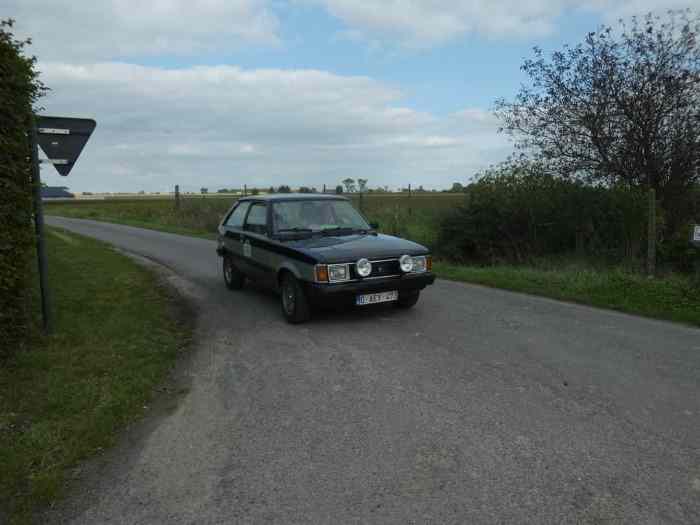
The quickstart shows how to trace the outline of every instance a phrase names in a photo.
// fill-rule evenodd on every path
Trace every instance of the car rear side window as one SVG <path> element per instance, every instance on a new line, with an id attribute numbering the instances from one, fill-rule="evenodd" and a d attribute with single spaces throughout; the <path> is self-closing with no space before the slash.
<path id="1" fill-rule="evenodd" d="M 236 228 L 241 228 L 247 211 L 250 205 L 250 202 L 244 202 L 239 204 L 229 216 L 225 224 L 225 226 Z"/>
<path id="2" fill-rule="evenodd" d="M 256 203 L 252 205 L 246 221 L 244 229 L 251 232 L 261 234 L 267 234 L 267 206 L 263 203 Z"/>

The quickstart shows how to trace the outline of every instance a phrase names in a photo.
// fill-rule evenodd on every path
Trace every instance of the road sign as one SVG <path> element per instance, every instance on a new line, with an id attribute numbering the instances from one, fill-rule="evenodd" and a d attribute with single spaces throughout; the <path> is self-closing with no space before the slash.
<path id="1" fill-rule="evenodd" d="M 41 148 L 49 159 L 49 163 L 53 164 L 60 175 L 64 176 L 68 175 L 96 126 L 96 122 L 91 119 L 85 119 L 62 117 L 38 116 L 37 121 L 37 139 Z"/>
<path id="2" fill-rule="evenodd" d="M 51 334 L 51 313 L 49 296 L 47 262 L 44 238 L 44 222 L 41 192 L 41 181 L 38 151 L 39 145 L 61 176 L 68 175 L 96 126 L 96 122 L 91 119 L 82 119 L 63 117 L 38 116 L 32 122 L 30 133 L 31 142 L 32 180 L 34 187 L 34 213 L 37 243 L 37 253 L 43 322 L 45 334 Z"/>

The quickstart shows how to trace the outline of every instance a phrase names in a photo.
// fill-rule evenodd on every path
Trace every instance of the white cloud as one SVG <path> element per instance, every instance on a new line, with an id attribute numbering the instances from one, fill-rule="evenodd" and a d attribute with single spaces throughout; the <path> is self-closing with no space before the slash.
<path id="1" fill-rule="evenodd" d="M 159 55 L 174 56 L 194 56 L 203 52 L 234 49 L 246 44 L 268 45 L 277 43 L 278 21 L 264 0 L 103 0 L 97 1 L 71 0 L 5 0 L 1 15 L 17 19 L 17 36 L 33 36 L 32 52 L 46 60 L 106 60 Z"/>
<path id="2" fill-rule="evenodd" d="M 649 12 L 662 13 L 671 9 L 683 9 L 687 8 L 698 7 L 697 0 L 587 0 L 583 6 L 587 9 L 601 13 L 606 22 L 613 22 L 622 17 L 628 17 L 633 15 L 642 16 Z"/>
<path id="3" fill-rule="evenodd" d="M 514 0 L 477 1 L 473 0 L 302 0 L 324 6 L 330 14 L 340 19 L 352 28 L 355 39 L 360 33 L 366 36 L 382 35 L 386 39 L 396 39 L 405 44 L 419 46 L 438 44 L 468 33 L 478 33 L 489 36 L 504 37 L 549 33 L 552 29 L 554 20 L 567 0 L 531 0 L 526 2 Z"/>
<path id="4" fill-rule="evenodd" d="M 376 39 L 417 47 L 438 45 L 467 34 L 472 34 L 501 39 L 545 36 L 556 32 L 560 16 L 568 10 L 581 10 L 598 13 L 608 20 L 659 9 L 690 7 L 697 4 L 696 0 L 435 0 L 295 0 L 298 2 L 323 6 L 331 15 L 343 21 L 350 29 L 341 32 L 343 37 L 357 41 L 363 38 L 376 46 Z"/>
<path id="5" fill-rule="evenodd" d="M 209 52 L 230 52 L 244 46 L 267 46 L 280 44 L 281 21 L 275 13 L 292 10 L 304 4 L 320 6 L 348 27 L 338 32 L 337 38 L 363 43 L 376 51 L 395 44 L 417 47 L 434 46 L 470 34 L 496 39 L 544 36 L 556 32 L 561 15 L 578 10 L 600 14 L 604 20 L 611 21 L 618 17 L 671 8 L 693 7 L 698 0 L 287 0 L 280 2 L 269 0 L 4 0 L 0 16 L 17 18 L 17 36 L 32 36 L 34 40 L 33 53 L 45 60 L 88 62 L 100 60 L 128 60 L 147 57 L 197 57 Z"/>
<path id="6" fill-rule="evenodd" d="M 43 79 L 53 90 L 43 102 L 48 114 L 91 117 L 98 121 L 97 129 L 67 180 L 58 177 L 48 168 L 43 172 L 50 184 L 64 183 L 75 190 L 100 191 L 166 191 L 177 183 L 185 190 L 238 186 L 301 185 L 334 185 L 347 176 L 368 178 L 371 185 L 421 184 L 427 187 L 447 187 L 455 180 L 465 181 L 477 170 L 504 157 L 510 149 L 504 138 L 497 134 L 495 118 L 483 110 L 473 109 L 442 117 L 401 106 L 401 92 L 367 77 L 341 76 L 314 70 L 243 69 L 231 66 L 195 67 L 174 70 L 119 63 L 71 64 L 47 62 L 40 64 Z"/>

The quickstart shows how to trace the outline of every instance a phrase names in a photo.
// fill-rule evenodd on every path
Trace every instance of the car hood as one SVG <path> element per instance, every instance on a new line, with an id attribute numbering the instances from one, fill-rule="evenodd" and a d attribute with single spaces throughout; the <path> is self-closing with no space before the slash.
<path id="1" fill-rule="evenodd" d="M 355 234 L 357 235 L 317 237 L 306 239 L 291 241 L 287 244 L 324 263 L 351 262 L 363 258 L 373 259 L 396 258 L 403 254 L 416 255 L 421 255 L 429 253 L 427 248 L 419 244 L 397 237 L 380 234 Z"/>

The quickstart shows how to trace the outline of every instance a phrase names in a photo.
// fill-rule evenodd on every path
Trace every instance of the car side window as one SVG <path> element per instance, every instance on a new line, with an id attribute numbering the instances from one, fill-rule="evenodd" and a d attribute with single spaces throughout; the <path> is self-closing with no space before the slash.
<path id="1" fill-rule="evenodd" d="M 238 205 L 229 216 L 226 221 L 225 226 L 235 228 L 241 228 L 247 211 L 250 206 L 250 202 L 243 202 Z"/>
<path id="2" fill-rule="evenodd" d="M 251 207 L 247 217 L 244 229 L 253 233 L 263 234 L 263 235 L 267 233 L 267 206 L 263 203 L 254 203 Z"/>

